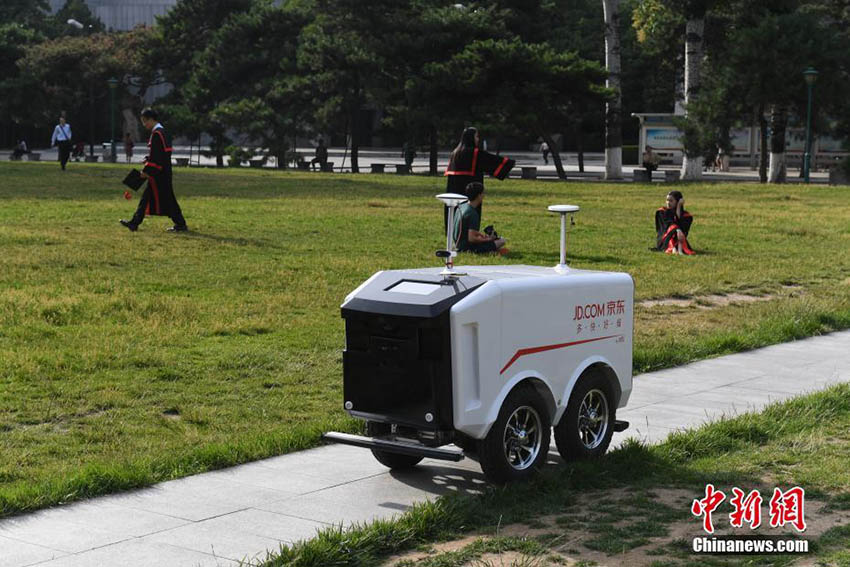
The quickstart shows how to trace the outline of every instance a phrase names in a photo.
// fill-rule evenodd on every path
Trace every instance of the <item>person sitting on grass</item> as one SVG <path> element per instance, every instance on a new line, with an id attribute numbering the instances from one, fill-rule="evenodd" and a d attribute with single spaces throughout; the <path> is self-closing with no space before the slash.
<path id="1" fill-rule="evenodd" d="M 690 248 L 687 238 L 693 219 L 692 215 L 684 209 L 684 197 L 680 191 L 675 190 L 667 193 L 665 206 L 658 209 L 655 214 L 655 222 L 657 237 L 655 250 L 662 251 L 668 254 L 677 254 L 692 255 L 696 253 Z"/>
<path id="2" fill-rule="evenodd" d="M 481 218 L 479 210 L 484 198 L 484 185 L 479 182 L 470 182 L 465 189 L 465 193 L 469 200 L 460 206 L 456 214 L 454 222 L 454 241 L 459 252 L 487 253 L 497 252 L 505 255 L 509 250 L 505 247 L 505 239 L 492 232 L 488 234 L 480 231 Z"/>

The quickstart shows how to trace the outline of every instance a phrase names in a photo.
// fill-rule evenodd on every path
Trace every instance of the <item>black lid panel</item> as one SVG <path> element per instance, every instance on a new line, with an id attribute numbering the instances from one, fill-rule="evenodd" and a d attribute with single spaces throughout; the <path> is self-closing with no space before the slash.
<path id="1" fill-rule="evenodd" d="M 487 280 L 470 276 L 445 277 L 435 273 L 431 274 L 418 272 L 389 271 L 381 273 L 342 306 L 342 317 L 355 313 L 372 313 L 390 315 L 433 318 L 448 309 Z"/>

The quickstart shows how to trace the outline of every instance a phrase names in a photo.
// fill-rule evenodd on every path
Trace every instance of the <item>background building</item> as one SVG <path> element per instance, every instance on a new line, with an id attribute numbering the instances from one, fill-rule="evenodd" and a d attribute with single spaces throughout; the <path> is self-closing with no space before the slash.
<path id="1" fill-rule="evenodd" d="M 178 0 L 84 0 L 90 10 L 108 29 L 121 31 L 129 30 L 138 25 L 143 24 L 150 26 L 154 24 L 156 16 L 164 15 L 173 5 L 177 4 Z M 63 7 L 67 0 L 49 0 L 51 9 L 55 12 Z"/>

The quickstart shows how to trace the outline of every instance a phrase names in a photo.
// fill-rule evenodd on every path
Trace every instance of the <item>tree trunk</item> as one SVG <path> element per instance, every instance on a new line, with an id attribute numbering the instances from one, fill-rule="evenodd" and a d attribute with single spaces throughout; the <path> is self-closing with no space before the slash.
<path id="1" fill-rule="evenodd" d="M 351 159 L 351 173 L 359 173 L 359 162 L 358 158 L 359 150 L 359 107 L 355 104 L 352 109 L 350 114 L 351 130 L 351 139 L 350 143 Z"/>
<path id="2" fill-rule="evenodd" d="M 437 131 L 437 127 L 432 123 L 429 128 L 429 144 L 430 148 L 429 153 L 429 171 L 430 175 L 438 176 L 438 154 Z"/>
<path id="3" fill-rule="evenodd" d="M 619 10 L 620 0 L 603 0 L 605 48 L 605 58 L 608 75 L 605 85 L 615 91 L 615 96 L 606 103 L 605 138 L 605 179 L 622 179 L 622 125 L 621 121 L 622 107 L 622 98 L 620 86 L 621 62 L 621 55 L 619 29 Z"/>
<path id="4" fill-rule="evenodd" d="M 701 84 L 701 65 L 703 57 L 704 12 L 695 17 L 690 17 L 686 24 L 685 49 L 685 110 L 687 116 L 688 110 L 688 105 L 696 101 Z M 682 171 L 681 178 L 687 180 L 697 180 L 702 178 L 703 160 L 701 149 L 687 149 L 683 156 Z M 688 155 L 689 151 L 696 155 Z"/>
<path id="5" fill-rule="evenodd" d="M 551 156 L 555 165 L 559 179 L 566 180 L 566 175 L 559 152 L 558 147 L 551 136 L 542 127 L 538 126 L 538 132 L 541 137 L 549 147 Z"/>
<path id="6" fill-rule="evenodd" d="M 763 105 L 760 105 L 757 118 L 758 119 L 760 135 L 760 154 L 759 177 L 761 183 L 767 183 L 767 164 L 768 160 L 767 135 L 768 123 L 764 116 L 764 109 Z"/>
<path id="7" fill-rule="evenodd" d="M 584 162 L 583 139 L 583 130 L 580 122 L 576 132 L 576 137 L 577 157 L 579 172 L 584 173 Z"/>
<path id="8" fill-rule="evenodd" d="M 216 167 L 220 168 L 224 167 L 224 160 L 223 162 L 224 153 L 223 144 L 224 146 L 223 136 L 217 133 L 214 137 L 215 150 L 216 162 Z"/>
<path id="9" fill-rule="evenodd" d="M 360 122 L 361 92 L 359 80 L 359 76 L 355 73 L 355 86 L 352 107 L 350 111 L 351 133 L 351 169 L 352 173 L 359 173 L 359 152 L 360 130 Z"/>
<path id="10" fill-rule="evenodd" d="M 771 112 L 771 148 L 769 169 L 768 176 L 768 182 L 773 183 L 782 183 L 786 182 L 787 177 L 785 144 L 787 117 L 787 108 L 781 105 L 773 105 Z"/>

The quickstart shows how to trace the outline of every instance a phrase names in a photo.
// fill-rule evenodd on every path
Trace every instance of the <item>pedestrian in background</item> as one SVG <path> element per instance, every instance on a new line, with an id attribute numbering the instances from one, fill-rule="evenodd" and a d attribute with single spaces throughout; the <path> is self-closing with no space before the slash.
<path id="1" fill-rule="evenodd" d="M 60 116 L 59 122 L 54 129 L 51 142 L 51 146 L 58 146 L 58 156 L 63 172 L 66 168 L 66 165 L 69 159 L 71 151 L 71 145 L 72 135 L 71 126 L 66 121 L 65 116 Z"/>
<path id="2" fill-rule="evenodd" d="M 646 145 L 642 158 L 643 166 L 645 168 L 647 175 L 647 180 L 651 182 L 652 180 L 652 172 L 658 169 L 659 161 L 660 161 L 658 155 L 654 153 L 652 146 Z"/>
<path id="3" fill-rule="evenodd" d="M 319 164 L 319 168 L 322 172 L 327 168 L 328 158 L 328 150 L 324 143 L 324 141 L 321 137 L 318 141 L 318 145 L 315 151 L 315 156 L 310 162 L 311 171 L 313 169 L 313 165 L 317 163 Z"/>
<path id="4" fill-rule="evenodd" d="M 409 142 L 405 142 L 402 149 L 402 156 L 408 168 L 411 168 L 414 160 L 416 156 L 415 145 Z"/>
<path id="5" fill-rule="evenodd" d="M 550 149 L 547 142 L 543 141 L 543 142 L 540 146 L 540 150 L 542 154 L 545 164 L 548 164 L 548 156 L 550 152 Z"/>
<path id="6" fill-rule="evenodd" d="M 124 149 L 127 163 L 131 162 L 133 155 L 134 142 L 133 141 L 130 132 L 126 132 L 124 140 Z"/>
<path id="7" fill-rule="evenodd" d="M 77 140 L 73 145 L 73 149 L 71 155 L 75 162 L 78 162 L 82 158 L 84 158 L 85 152 L 85 144 L 83 140 Z"/>

